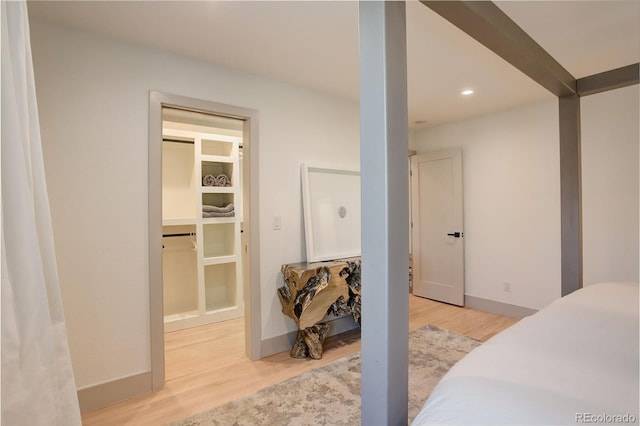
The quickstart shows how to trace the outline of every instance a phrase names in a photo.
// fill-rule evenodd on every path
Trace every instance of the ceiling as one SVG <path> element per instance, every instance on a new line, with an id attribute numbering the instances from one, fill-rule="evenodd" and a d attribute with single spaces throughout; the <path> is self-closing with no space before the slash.
<path id="1" fill-rule="evenodd" d="M 354 1 L 29 1 L 30 18 L 48 20 L 130 42 L 166 50 L 195 59 L 287 82 L 355 101 L 358 97 L 358 4 Z M 553 97 L 547 91 L 419 2 L 407 1 L 407 38 L 409 123 L 411 127 L 432 126 Z M 530 35 L 576 78 L 640 62 L 640 2 L 633 0 L 575 1 L 496 1 L 497 5 Z M 475 95 L 465 97 L 459 93 L 466 88 L 475 89 Z"/>

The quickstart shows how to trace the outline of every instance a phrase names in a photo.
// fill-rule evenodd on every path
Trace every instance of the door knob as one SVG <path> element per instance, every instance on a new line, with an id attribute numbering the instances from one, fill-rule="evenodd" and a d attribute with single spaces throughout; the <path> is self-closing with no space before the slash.
<path id="1" fill-rule="evenodd" d="M 463 233 L 459 232 L 456 232 L 452 233 L 448 233 L 447 236 L 452 236 L 456 238 L 461 238 L 459 237 L 463 236 Z"/>

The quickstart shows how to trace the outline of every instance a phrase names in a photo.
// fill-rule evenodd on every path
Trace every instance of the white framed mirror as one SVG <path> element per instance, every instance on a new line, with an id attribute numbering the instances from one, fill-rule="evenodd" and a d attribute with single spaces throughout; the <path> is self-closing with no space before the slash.
<path id="1" fill-rule="evenodd" d="M 361 219 L 360 172 L 356 170 L 321 166 L 303 163 L 301 169 L 307 262 L 338 259 L 357 256 L 361 255 Z"/>

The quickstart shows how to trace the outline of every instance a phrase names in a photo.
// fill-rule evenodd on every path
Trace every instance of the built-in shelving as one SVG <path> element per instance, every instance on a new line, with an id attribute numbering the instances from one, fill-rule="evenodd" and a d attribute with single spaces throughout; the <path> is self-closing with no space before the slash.
<path id="1" fill-rule="evenodd" d="M 242 203 L 239 162 L 241 137 L 164 127 L 163 136 L 168 142 L 163 142 L 163 156 L 177 155 L 177 158 L 163 158 L 163 233 L 183 234 L 186 226 L 190 230 L 188 236 L 163 238 L 163 242 L 172 239 L 165 247 L 163 263 L 165 288 L 165 331 L 172 331 L 243 316 L 243 306 L 240 253 L 241 241 Z M 168 249 L 168 245 L 182 247 L 182 251 Z"/>

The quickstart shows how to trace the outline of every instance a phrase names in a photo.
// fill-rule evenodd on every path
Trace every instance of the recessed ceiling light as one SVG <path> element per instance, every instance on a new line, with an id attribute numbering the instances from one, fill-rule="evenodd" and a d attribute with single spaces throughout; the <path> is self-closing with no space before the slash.
<path id="1" fill-rule="evenodd" d="M 473 94 L 474 92 L 474 90 L 468 89 L 466 90 L 464 90 L 460 93 L 463 95 L 468 96 Z"/>

